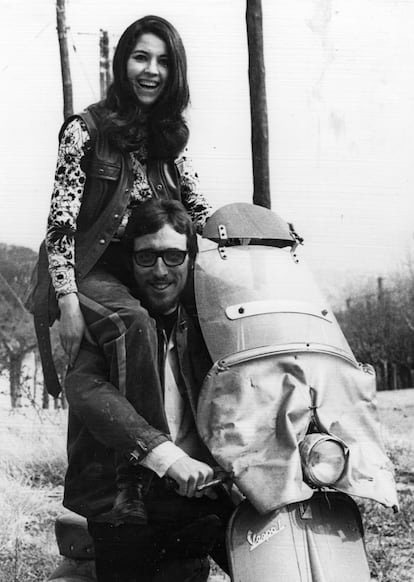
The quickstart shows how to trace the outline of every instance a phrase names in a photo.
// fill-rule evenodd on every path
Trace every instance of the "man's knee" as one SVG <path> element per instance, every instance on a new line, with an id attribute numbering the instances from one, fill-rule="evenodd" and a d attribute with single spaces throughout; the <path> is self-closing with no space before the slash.
<path id="1" fill-rule="evenodd" d="M 147 310 L 141 305 L 140 301 L 130 296 L 126 295 L 118 300 L 114 297 L 104 303 L 100 303 L 81 294 L 79 294 L 82 312 L 85 318 L 86 324 L 97 342 L 101 345 L 109 340 L 107 338 L 115 338 L 130 333 L 134 333 L 148 335 L 152 337 L 155 332 L 155 322 L 150 316 Z"/>
<path id="2" fill-rule="evenodd" d="M 78 283 L 79 298 L 82 310 L 86 318 L 90 317 L 94 320 L 101 318 L 109 317 L 113 313 L 117 313 L 125 319 L 135 314 L 143 316 L 146 311 L 142 306 L 139 300 L 132 295 L 130 289 L 124 285 L 112 275 L 101 270 L 97 270 L 92 272 Z"/>

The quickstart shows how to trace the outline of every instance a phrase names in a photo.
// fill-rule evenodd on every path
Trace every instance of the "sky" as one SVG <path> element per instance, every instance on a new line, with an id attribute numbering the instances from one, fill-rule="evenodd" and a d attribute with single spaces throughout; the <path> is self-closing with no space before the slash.
<path id="1" fill-rule="evenodd" d="M 364 274 L 387 277 L 403 265 L 413 248 L 414 126 L 414 3 L 406 0 L 263 0 L 266 78 L 269 122 L 272 209 L 294 225 L 306 241 L 301 255 L 324 282 L 347 287 Z M 168 18 L 182 34 L 188 57 L 191 104 L 188 114 L 191 133 L 189 148 L 205 194 L 216 208 L 234 201 L 250 202 L 252 198 L 249 103 L 244 0 L 117 0 L 67 0 L 67 18 L 75 112 L 99 99 L 98 43 L 100 29 L 108 30 L 112 46 L 130 22 L 150 12 Z M 0 242 L 37 248 L 43 238 L 53 182 L 58 130 L 63 119 L 62 93 L 54 0 L 0 0 L 0 106 Z"/>

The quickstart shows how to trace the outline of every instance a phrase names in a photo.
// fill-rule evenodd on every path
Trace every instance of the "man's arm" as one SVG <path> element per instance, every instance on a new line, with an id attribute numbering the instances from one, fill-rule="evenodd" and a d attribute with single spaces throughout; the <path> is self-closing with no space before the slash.
<path id="1" fill-rule="evenodd" d="M 134 459 L 161 476 L 167 475 L 177 483 L 177 491 L 180 495 L 190 497 L 205 495 L 215 497 L 214 492 L 206 490 L 202 493 L 197 492 L 197 487 L 205 484 L 213 479 L 213 469 L 208 465 L 190 457 L 181 449 L 172 443 L 166 435 L 153 427 L 140 415 L 114 385 L 109 382 L 106 361 L 99 349 L 86 341 L 83 341 L 75 364 L 68 372 L 65 382 L 66 396 L 72 412 L 78 417 L 93 436 L 106 446 Z"/>
<path id="2" fill-rule="evenodd" d="M 114 385 L 109 382 L 106 361 L 99 349 L 84 341 L 80 350 L 74 366 L 69 370 L 65 382 L 66 396 L 72 411 L 82 422 L 94 437 L 106 446 L 126 455 L 133 455 L 138 462 L 150 451 L 162 443 L 169 441 L 167 435 L 158 430 L 148 423 L 133 407 Z"/>

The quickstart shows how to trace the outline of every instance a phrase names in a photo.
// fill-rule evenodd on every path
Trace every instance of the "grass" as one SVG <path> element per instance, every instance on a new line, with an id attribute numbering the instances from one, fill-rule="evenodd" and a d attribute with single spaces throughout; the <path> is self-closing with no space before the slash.
<path id="1" fill-rule="evenodd" d="M 414 516 L 414 389 L 392 392 L 378 393 L 378 407 L 383 429 L 383 438 L 389 455 L 395 465 L 397 486 L 399 497 L 400 509 L 397 514 L 372 502 L 365 502 L 360 504 L 365 528 L 365 537 L 371 571 L 374 580 L 381 582 L 411 582 L 414 578 L 414 533 L 413 528 Z"/>
<path id="2" fill-rule="evenodd" d="M 0 539 L 0 582 L 27 582 L 32 581 L 42 582 L 54 568 L 58 559 L 54 535 L 54 520 L 61 511 L 61 503 L 65 465 L 65 418 L 62 412 L 54 411 L 37 413 L 34 409 L 28 408 L 8 413 L 2 406 L 0 416 L 0 514 L 1 518 Z"/>
<path id="3" fill-rule="evenodd" d="M 414 566 L 412 525 L 414 501 L 413 490 L 409 491 L 400 491 L 400 512 L 395 515 L 371 502 L 364 504 L 363 512 L 363 520 L 365 524 L 365 536 L 372 578 L 379 582 L 412 582 L 414 575 Z"/>
<path id="4" fill-rule="evenodd" d="M 0 582 L 45 582 L 59 561 L 53 527 L 55 518 L 62 511 L 61 502 L 65 461 L 66 419 L 63 411 L 37 411 L 29 407 L 10 413 L 0 401 L 0 514 L 1 518 L 0 539 Z M 378 395 L 380 413 L 383 425 L 383 435 L 387 449 L 395 464 L 401 507 L 400 512 L 394 515 L 391 511 L 371 502 L 360 502 L 365 528 L 366 542 L 373 579 L 378 582 L 411 582 L 414 578 L 413 527 L 414 517 L 414 428 L 412 420 L 414 416 L 414 389 L 390 393 L 382 393 Z M 214 571 L 209 582 L 221 582 L 226 579 Z"/>

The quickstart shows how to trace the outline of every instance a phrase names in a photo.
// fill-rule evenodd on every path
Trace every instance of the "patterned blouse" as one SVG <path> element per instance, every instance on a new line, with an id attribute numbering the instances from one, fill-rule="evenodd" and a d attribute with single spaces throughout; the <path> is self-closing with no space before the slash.
<path id="1" fill-rule="evenodd" d="M 74 235 L 76 231 L 76 225 L 82 201 L 86 176 L 81 167 L 81 162 L 87 151 L 90 140 L 90 136 L 84 122 L 80 118 L 76 118 L 69 123 L 64 132 L 59 147 L 56 171 L 50 211 L 47 224 L 46 243 L 49 262 L 49 270 L 57 298 L 77 290 L 75 275 L 75 250 Z M 181 156 L 176 162 L 180 180 L 182 201 L 199 233 L 211 213 L 211 207 L 199 190 L 199 179 L 186 156 Z M 145 171 L 145 162 L 138 152 L 130 152 L 134 178 L 134 182 L 129 203 L 117 235 L 122 235 L 133 207 L 153 196 Z"/>

